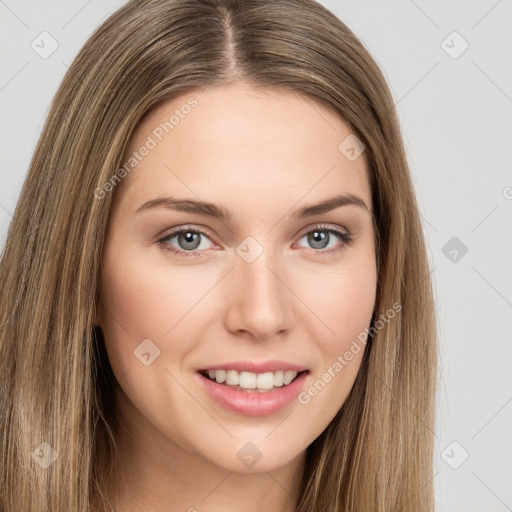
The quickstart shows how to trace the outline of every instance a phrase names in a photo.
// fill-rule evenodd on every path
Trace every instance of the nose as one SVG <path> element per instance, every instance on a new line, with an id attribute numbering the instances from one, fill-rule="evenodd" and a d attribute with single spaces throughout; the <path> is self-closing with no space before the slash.
<path id="1" fill-rule="evenodd" d="M 287 284 L 285 266 L 264 251 L 254 262 L 250 263 L 239 257 L 235 258 L 234 267 L 230 273 L 227 285 L 224 291 L 225 295 L 225 325 L 229 331 L 237 334 L 244 333 L 260 341 L 267 340 L 284 335 L 291 330 L 294 320 L 293 301 L 295 297 Z"/>

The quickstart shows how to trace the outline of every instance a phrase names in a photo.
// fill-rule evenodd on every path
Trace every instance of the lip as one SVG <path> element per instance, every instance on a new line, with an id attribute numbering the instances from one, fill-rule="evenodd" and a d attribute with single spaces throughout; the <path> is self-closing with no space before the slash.
<path id="1" fill-rule="evenodd" d="M 205 370 L 235 370 L 239 372 L 244 371 L 255 373 L 275 372 L 280 370 L 287 371 L 295 371 L 300 372 L 308 370 L 307 367 L 300 365 L 278 360 L 271 360 L 259 362 L 247 360 L 242 361 L 238 361 L 205 367 L 197 368 L 196 371 Z"/>
<path id="2" fill-rule="evenodd" d="M 301 391 L 310 372 L 299 370 L 302 371 L 291 383 L 286 386 L 273 388 L 271 391 L 260 393 L 237 390 L 211 380 L 204 376 L 199 371 L 195 373 L 196 378 L 199 379 L 199 383 L 209 396 L 215 400 L 220 405 L 233 412 L 247 416 L 265 416 L 275 413 L 291 403 Z M 225 369 L 217 366 L 209 369 Z M 227 366 L 227 368 L 237 369 L 232 366 Z"/>

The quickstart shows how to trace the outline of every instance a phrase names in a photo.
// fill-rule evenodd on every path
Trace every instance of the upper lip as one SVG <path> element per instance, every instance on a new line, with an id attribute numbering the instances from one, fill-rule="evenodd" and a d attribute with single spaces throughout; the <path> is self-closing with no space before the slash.
<path id="1" fill-rule="evenodd" d="M 214 370 L 235 370 L 239 372 L 244 371 L 255 373 L 275 372 L 280 370 L 287 371 L 293 371 L 300 372 L 308 370 L 308 368 L 299 364 L 292 363 L 278 360 L 271 360 L 258 362 L 256 361 L 245 360 L 243 361 L 236 361 L 228 363 L 218 364 L 199 368 L 198 371 L 205 370 L 203 371 Z"/>

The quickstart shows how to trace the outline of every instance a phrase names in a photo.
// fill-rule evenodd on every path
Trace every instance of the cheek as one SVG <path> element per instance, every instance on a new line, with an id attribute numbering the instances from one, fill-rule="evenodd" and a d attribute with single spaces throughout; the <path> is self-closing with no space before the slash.
<path id="1" fill-rule="evenodd" d="M 318 359 L 321 363 L 315 370 L 303 394 L 298 397 L 300 403 L 306 406 L 319 429 L 329 423 L 344 402 L 352 387 L 360 367 L 365 348 L 365 329 L 369 328 L 374 307 L 376 294 L 376 268 L 373 260 L 369 257 L 367 261 L 360 259 L 337 269 L 326 268 L 325 273 L 316 273 L 316 292 L 308 295 L 308 306 L 318 315 L 309 323 L 311 340 L 315 340 Z"/>
<path id="2" fill-rule="evenodd" d="M 376 278 L 370 270 L 357 274 L 355 274 L 343 280 L 341 288 L 337 292 L 339 299 L 338 304 L 332 312 L 334 316 L 333 321 L 335 326 L 334 329 L 340 342 L 339 350 L 346 349 L 348 344 L 355 340 L 362 331 L 369 326 L 375 303 L 376 291 Z"/>
<path id="3" fill-rule="evenodd" d="M 171 269 L 155 259 L 141 256 L 140 249 L 124 244 L 125 249 L 122 254 L 114 250 L 113 242 L 105 251 L 102 268 L 102 308 L 101 323 L 108 355 L 115 375 L 119 380 L 129 371 L 132 378 L 139 378 L 139 374 L 147 369 L 136 358 L 138 353 L 146 353 L 141 347 L 148 347 L 158 355 L 150 365 L 154 368 L 167 367 L 181 363 L 199 342 L 200 337 L 194 337 L 193 333 L 197 325 L 197 316 L 201 306 L 200 302 L 206 291 L 213 286 L 218 277 L 213 270 L 198 267 L 192 272 L 189 267 L 176 265 Z M 144 340 L 151 340 L 150 344 Z M 180 342 L 174 343 L 177 338 Z"/>
<path id="4" fill-rule="evenodd" d="M 160 351 L 162 349 L 160 340 L 163 334 L 170 329 L 173 323 L 173 311 L 179 308 L 179 300 L 174 293 L 164 293 L 169 285 L 155 278 L 156 271 L 127 249 L 121 256 L 111 247 L 106 250 L 103 261 L 101 283 L 101 324 L 107 349 L 113 370 L 117 377 L 126 373 L 128 368 L 139 368 L 135 363 L 134 352 L 144 340 L 151 340 Z"/>
<path id="5" fill-rule="evenodd" d="M 124 327 L 124 332 L 134 339 L 149 338 L 161 339 L 197 300 L 202 283 L 204 288 L 204 279 L 194 273 L 183 273 L 178 269 L 171 273 L 165 267 L 154 264 L 150 258 L 142 259 L 134 249 L 133 254 L 128 251 L 119 257 L 113 252 L 107 253 L 103 261 L 102 280 L 102 303 L 104 307 L 102 324 L 106 329 Z"/>
<path id="6" fill-rule="evenodd" d="M 306 304 L 317 316 L 317 333 L 314 339 L 321 340 L 321 349 L 326 355 L 341 350 L 364 329 L 369 326 L 375 302 L 377 281 L 375 263 L 372 259 L 368 257 L 368 262 L 362 259 L 334 268 L 325 267 L 308 278 L 303 292 Z"/>
<path id="7" fill-rule="evenodd" d="M 309 436 L 304 442 L 310 443 L 322 432 L 341 408 L 352 388 L 361 364 L 365 349 L 364 338 L 360 336 L 370 324 L 375 302 L 376 286 L 376 271 L 370 260 L 367 265 L 348 265 L 337 272 L 327 271 L 324 277 L 317 275 L 316 284 L 322 284 L 323 293 L 310 294 L 310 306 L 322 321 L 315 318 L 310 325 L 310 339 L 315 340 L 317 359 L 319 363 L 304 389 L 297 398 L 305 414 L 303 425 L 308 425 L 306 431 Z"/>

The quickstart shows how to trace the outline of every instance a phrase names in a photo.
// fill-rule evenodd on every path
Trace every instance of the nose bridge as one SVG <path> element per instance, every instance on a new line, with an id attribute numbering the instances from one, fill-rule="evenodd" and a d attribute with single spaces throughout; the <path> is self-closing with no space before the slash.
<path id="1" fill-rule="evenodd" d="M 283 265 L 275 251 L 261 247 L 259 255 L 253 260 L 249 257 L 245 257 L 247 250 L 253 251 L 258 249 L 250 239 L 248 245 L 240 244 L 231 278 L 231 289 L 232 297 L 229 301 L 229 330 L 240 330 L 249 331 L 257 338 L 267 338 L 291 327 L 292 315 L 291 294 L 284 283 L 286 279 Z"/>

